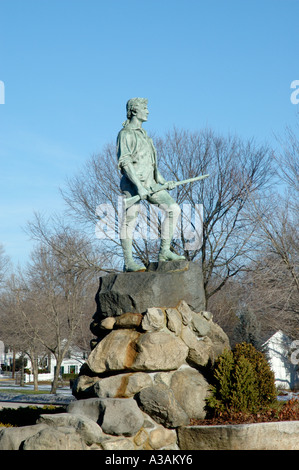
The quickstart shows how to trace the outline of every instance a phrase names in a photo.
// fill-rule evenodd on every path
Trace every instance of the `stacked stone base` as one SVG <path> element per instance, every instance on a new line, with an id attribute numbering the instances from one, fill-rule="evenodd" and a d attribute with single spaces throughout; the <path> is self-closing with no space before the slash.
<path id="1" fill-rule="evenodd" d="M 73 387 L 73 393 L 78 400 L 69 407 L 81 415 L 86 406 L 95 406 L 100 410 L 97 421 L 105 435 L 101 445 L 104 449 L 171 450 L 178 449 L 177 431 L 179 427 L 189 425 L 191 419 L 202 419 L 206 416 L 205 401 L 209 393 L 209 384 L 207 380 L 210 367 L 216 358 L 225 348 L 229 348 L 228 338 L 221 328 L 213 322 L 210 312 L 194 312 L 185 301 L 181 300 L 176 307 L 152 307 L 141 313 L 128 312 L 114 317 L 105 317 L 98 323 L 103 333 L 90 355 Z"/>
<path id="2" fill-rule="evenodd" d="M 29 436 L 15 444 L 8 444 L 11 431 L 7 430 L 4 440 L 0 438 L 0 449 L 5 445 L 19 445 L 25 450 L 43 449 L 140 450 L 179 450 L 178 431 L 180 427 L 189 425 L 191 419 L 205 419 L 205 401 L 209 393 L 208 379 L 210 368 L 216 358 L 225 348 L 229 348 L 229 340 L 223 330 L 213 321 L 211 313 L 201 309 L 204 303 L 201 271 L 193 263 L 181 262 L 177 263 L 163 263 L 144 273 L 128 273 L 106 276 L 100 280 L 100 288 L 96 298 L 98 307 L 90 328 L 96 337 L 92 344 L 92 350 L 72 388 L 76 400 L 70 404 L 66 413 L 55 415 L 42 415 L 37 424 L 26 431 Z"/>

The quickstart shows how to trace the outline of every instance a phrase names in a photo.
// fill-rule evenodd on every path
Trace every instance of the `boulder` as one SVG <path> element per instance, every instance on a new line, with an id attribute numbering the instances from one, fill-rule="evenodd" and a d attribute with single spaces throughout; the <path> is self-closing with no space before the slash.
<path id="1" fill-rule="evenodd" d="M 145 388 L 138 393 L 136 397 L 138 403 L 141 409 L 150 416 L 158 423 L 161 424 L 167 428 L 173 428 L 189 424 L 189 418 L 187 414 L 180 405 L 176 399 L 172 390 L 164 384 L 159 384 Z"/>
<path id="2" fill-rule="evenodd" d="M 205 401 L 209 394 L 209 384 L 200 372 L 190 367 L 186 367 L 173 373 L 171 379 L 170 387 L 173 392 L 175 398 L 182 408 L 185 411 L 189 418 L 200 419 L 204 419 L 206 415 L 205 407 L 206 403 Z"/>
<path id="3" fill-rule="evenodd" d="M 110 330 L 112 330 L 116 321 L 117 320 L 113 317 L 107 317 L 102 320 L 100 324 L 100 328 Z"/>
<path id="4" fill-rule="evenodd" d="M 77 416 L 83 416 L 92 420 L 100 426 L 105 434 L 129 436 L 136 434 L 143 425 L 144 421 L 144 417 L 135 400 L 132 398 L 123 399 L 119 398 L 90 398 L 73 402 L 69 405 L 67 411 L 71 414 Z"/>
<path id="5" fill-rule="evenodd" d="M 136 343 L 140 335 L 137 331 L 129 329 L 121 329 L 119 330 L 113 330 L 101 341 L 97 345 L 90 354 L 87 361 L 87 365 L 92 372 L 99 374 L 108 371 L 119 371 L 131 369 L 136 356 Z"/>
<path id="6" fill-rule="evenodd" d="M 100 374 L 107 371 L 145 371 L 168 370 L 178 369 L 184 362 L 188 353 L 188 348 L 181 339 L 170 332 L 165 330 L 157 331 L 151 331 L 144 333 L 140 333 L 134 330 L 121 330 L 112 330 L 93 350 L 90 354 L 86 364 L 93 373 Z"/>
<path id="7" fill-rule="evenodd" d="M 177 306 L 177 310 L 181 316 L 183 325 L 190 325 L 192 320 L 192 311 L 189 306 L 185 300 L 181 300 Z"/>
<path id="8" fill-rule="evenodd" d="M 135 450 L 135 447 L 131 440 L 127 438 L 116 438 L 114 439 L 110 439 L 102 443 L 102 446 L 104 450 L 113 451 L 122 451 Z"/>
<path id="9" fill-rule="evenodd" d="M 165 325 L 166 324 L 164 314 L 162 310 L 158 308 L 153 308 L 153 307 L 147 309 L 143 317 L 142 323 L 141 325 L 143 330 L 153 331 L 154 330 L 158 330 L 162 329 Z"/>
<path id="10" fill-rule="evenodd" d="M 103 432 L 100 426 L 93 420 L 89 418 L 82 416 L 73 415 L 69 413 L 58 413 L 56 414 L 49 414 L 41 415 L 37 422 L 38 423 L 45 424 L 56 428 L 61 427 L 69 427 L 75 430 L 79 434 L 86 444 L 90 445 L 94 443 L 100 443 L 103 437 Z"/>
<path id="11" fill-rule="evenodd" d="M 167 328 L 178 336 L 180 336 L 182 328 L 182 320 L 181 316 L 178 311 L 174 308 L 168 308 L 166 310 Z"/>
<path id="12" fill-rule="evenodd" d="M 197 339 L 196 343 L 190 345 L 188 354 L 187 359 L 188 364 L 194 367 L 203 366 L 207 366 L 209 362 L 212 363 L 214 362 L 216 356 L 213 348 L 213 344 L 209 337 L 205 337 Z"/>
<path id="13" fill-rule="evenodd" d="M 177 438 L 176 431 L 171 429 L 167 429 L 162 426 L 158 426 L 157 428 L 152 431 L 151 432 L 149 438 L 149 444 L 153 450 L 161 449 L 176 444 L 177 440 Z"/>
<path id="14" fill-rule="evenodd" d="M 202 313 L 198 313 L 192 312 L 191 315 L 191 326 L 197 335 L 202 337 L 208 335 L 211 329 L 211 325 L 212 323 L 211 321 L 206 319 Z"/>
<path id="15" fill-rule="evenodd" d="M 138 339 L 136 346 L 137 353 L 133 365 L 134 370 L 153 371 L 173 370 L 179 368 L 184 363 L 188 353 L 188 348 L 181 339 L 166 331 L 153 331 L 141 335 Z"/>
<path id="16" fill-rule="evenodd" d="M 132 397 L 142 389 L 151 385 L 152 385 L 152 380 L 150 375 L 142 372 L 137 372 L 135 373 L 119 374 L 104 378 L 100 379 L 94 384 L 93 388 L 95 396 L 105 398 L 127 398 Z"/>
<path id="17" fill-rule="evenodd" d="M 94 390 L 94 384 L 100 379 L 97 377 L 90 377 L 86 375 L 80 375 L 79 377 L 74 380 L 72 388 L 72 393 L 77 399 L 86 398 L 91 398 L 96 396 Z"/>
<path id="18" fill-rule="evenodd" d="M 225 349 L 230 349 L 230 344 L 229 339 L 227 335 L 223 330 L 217 323 L 211 322 L 210 325 L 210 329 L 207 335 L 210 339 L 212 343 L 213 358 L 213 362 Z"/>
<path id="19" fill-rule="evenodd" d="M 47 425 L 43 424 L 28 426 L 17 427 L 10 427 L 6 428 L 6 427 L 0 429 L 0 450 L 19 450 L 22 442 L 32 436 L 36 434 L 43 429 L 47 428 Z"/>
<path id="20" fill-rule="evenodd" d="M 148 440 L 149 436 L 148 432 L 145 429 L 141 428 L 135 436 L 133 440 L 133 441 L 136 445 L 136 446 L 140 448 L 141 446 L 144 447 L 144 446 Z"/>
<path id="21" fill-rule="evenodd" d="M 61 428 L 46 427 L 32 436 L 24 440 L 22 446 L 22 450 L 87 450 L 88 448 L 81 436 L 77 434 L 75 429 L 69 427 Z"/>
<path id="22" fill-rule="evenodd" d="M 170 387 L 171 379 L 172 376 L 175 371 L 169 371 L 165 372 L 157 372 L 154 376 L 154 384 L 162 384 L 160 383 L 167 385 L 167 387 Z"/>
<path id="23" fill-rule="evenodd" d="M 136 313 L 143 313 L 149 308 L 158 306 L 163 308 L 174 307 L 183 299 L 195 311 L 205 310 L 205 296 L 203 286 L 203 280 L 201 264 L 197 263 L 181 260 L 169 262 L 150 263 L 147 271 L 143 272 L 130 272 L 115 274 L 113 273 L 100 277 L 100 285 L 96 297 L 97 307 L 97 311 L 94 317 L 95 321 L 100 321 L 103 317 L 112 316 L 117 316 L 127 312 Z"/>
<path id="24" fill-rule="evenodd" d="M 139 313 L 134 313 L 128 312 L 116 317 L 115 318 L 115 328 L 129 328 L 127 329 L 134 328 L 138 328 L 140 325 L 142 321 L 143 317 L 143 315 Z"/>
<path id="25" fill-rule="evenodd" d="M 89 418 L 95 422 L 99 424 L 100 420 L 100 398 L 89 398 L 82 400 L 77 400 L 70 403 L 67 408 L 67 413 L 75 415 L 84 416 L 85 418 Z"/>
<path id="26" fill-rule="evenodd" d="M 123 399 L 108 399 L 100 399 L 100 424 L 103 431 L 107 434 L 115 435 L 132 436 L 138 432 L 143 425 L 144 421 L 143 415 L 136 402 L 133 398 Z"/>

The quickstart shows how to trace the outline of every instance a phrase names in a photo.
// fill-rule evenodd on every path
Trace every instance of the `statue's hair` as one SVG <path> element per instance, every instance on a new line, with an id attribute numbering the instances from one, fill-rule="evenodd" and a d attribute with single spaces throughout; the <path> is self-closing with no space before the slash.
<path id="1" fill-rule="evenodd" d="M 137 107 L 140 105 L 147 105 L 149 99 L 136 97 L 129 100 L 128 101 L 126 105 L 127 119 L 123 125 L 126 125 L 131 118 L 132 118 L 133 112 L 134 111 L 136 111 L 136 107 Z"/>

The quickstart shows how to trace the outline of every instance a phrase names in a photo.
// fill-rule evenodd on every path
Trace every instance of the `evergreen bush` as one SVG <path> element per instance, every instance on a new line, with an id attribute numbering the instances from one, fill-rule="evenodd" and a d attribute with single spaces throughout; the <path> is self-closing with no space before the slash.
<path id="1" fill-rule="evenodd" d="M 255 413 L 263 411 L 272 406 L 276 399 L 276 390 L 274 376 L 264 354 L 258 351 L 250 343 L 242 343 L 235 346 L 234 350 L 225 350 L 215 363 L 213 369 L 213 377 L 212 381 L 211 394 L 207 401 L 207 408 L 208 414 L 216 416 L 225 412 L 231 414 L 240 412 L 245 413 Z"/>
<path id="2" fill-rule="evenodd" d="M 0 412 L 0 426 L 11 427 L 11 426 L 16 427 L 34 425 L 41 414 L 54 414 L 59 413 L 66 412 L 66 406 L 46 405 L 42 407 L 33 406 L 14 408 L 3 408 Z"/>

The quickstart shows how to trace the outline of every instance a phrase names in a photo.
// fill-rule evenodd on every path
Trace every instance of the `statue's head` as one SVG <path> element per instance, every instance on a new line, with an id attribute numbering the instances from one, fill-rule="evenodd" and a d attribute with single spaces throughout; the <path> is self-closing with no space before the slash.
<path id="1" fill-rule="evenodd" d="M 127 102 L 126 107 L 127 115 L 127 119 L 131 119 L 133 115 L 133 111 L 135 111 L 136 113 L 137 109 L 136 108 L 141 105 L 143 106 L 148 104 L 148 99 L 144 98 L 132 98 Z"/>

